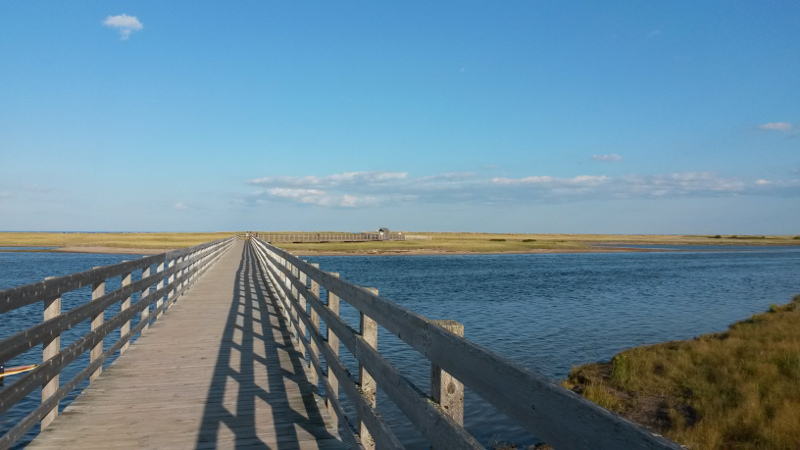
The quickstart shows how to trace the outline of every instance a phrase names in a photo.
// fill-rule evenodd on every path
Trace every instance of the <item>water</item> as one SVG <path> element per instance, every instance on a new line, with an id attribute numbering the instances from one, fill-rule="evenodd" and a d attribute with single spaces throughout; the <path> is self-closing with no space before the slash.
<path id="1" fill-rule="evenodd" d="M 0 252 L 0 290 L 40 281 L 51 276 L 61 276 L 90 269 L 96 266 L 104 266 L 142 257 L 138 255 L 125 255 L 33 252 Z M 40 302 L 0 315 L 0 340 L 15 333 L 41 322 L 43 318 L 43 306 Z M 0 415 L 0 435 L 4 434 L 15 424 L 38 406 L 41 401 L 41 390 L 37 389 L 4 414 Z M 90 287 L 85 287 L 62 296 L 62 311 L 66 311 L 89 301 L 91 293 Z M 6 367 L 41 363 L 42 347 L 39 345 L 6 363 Z M 63 370 L 59 380 L 62 385 L 88 365 L 89 357 L 87 352 Z M 62 349 L 89 331 L 90 325 L 87 320 L 64 332 L 61 338 Z M 84 381 L 61 402 L 59 407 L 60 411 L 70 402 L 88 385 L 88 381 Z M 30 430 L 15 446 L 22 447 L 38 434 L 39 430 L 38 424 Z M 120 277 L 115 277 L 106 281 L 106 292 L 118 289 L 121 283 Z M 113 343 L 119 332 L 113 332 L 104 342 L 104 346 L 107 350 Z M 104 313 L 107 318 L 119 312 L 120 307 L 119 302 Z M 133 281 L 141 279 L 141 270 L 133 273 Z M 108 366 L 116 357 L 111 357 L 103 366 Z M 132 320 L 132 327 L 138 323 L 138 316 Z M 16 376 L 8 379 L 7 384 L 16 380 Z M 138 297 L 134 295 L 132 302 L 138 301 Z"/>
<path id="2" fill-rule="evenodd" d="M 745 251 L 726 251 L 716 246 L 714 252 L 683 251 L 679 252 L 571 254 L 428 256 L 325 256 L 304 258 L 311 262 L 318 262 L 323 270 L 340 272 L 342 278 L 362 286 L 380 287 L 380 295 L 431 319 L 453 319 L 465 324 L 465 337 L 554 381 L 564 379 L 573 365 L 609 360 L 615 354 L 629 347 L 691 337 L 725 330 L 729 324 L 766 310 L 771 303 L 785 303 L 800 290 L 800 248 L 749 248 Z M 536 443 L 536 439 L 467 390 L 465 427 L 485 445 L 495 442 Z M 378 343 L 379 351 L 423 390 L 429 389 L 429 363 L 411 348 L 380 327 Z M 424 442 L 385 396 L 378 395 L 378 409 L 410 448 L 424 448 Z M 350 307 L 341 313 L 352 327 L 358 329 L 358 313 Z M 352 358 L 344 358 L 352 371 L 356 366 Z"/>
<path id="3" fill-rule="evenodd" d="M 800 290 L 800 248 L 748 248 L 744 251 L 719 251 L 727 247 L 714 246 L 714 251 L 572 254 L 422 256 L 322 256 L 305 258 L 355 284 L 380 288 L 380 295 L 431 319 L 453 319 L 465 324 L 465 337 L 555 381 L 563 379 L 572 366 L 609 359 L 625 348 L 724 330 L 731 323 L 767 309 L 771 303 L 785 303 Z M 0 290 L 6 288 L 134 258 L 130 255 L 57 254 L 47 253 L 0 253 Z M 532 444 L 537 440 L 467 390 L 465 424 L 468 430 L 487 446 L 493 441 Z M 379 326 L 379 351 L 424 391 L 429 389 L 429 364 L 422 356 Z M 409 448 L 427 448 L 418 434 L 379 389 L 378 409 Z M 41 321 L 41 304 L 22 314 L 0 316 L 0 339 Z M 40 392 L 36 391 L 18 407 L 0 417 L 0 435 L 40 402 Z M 358 328 L 358 313 L 342 301 L 342 316 L 352 327 Z M 39 362 L 42 347 L 38 347 L 9 365 Z M 62 383 L 87 364 L 85 360 L 67 367 Z M 63 302 L 85 302 L 89 292 L 65 297 Z M 88 331 L 88 322 L 68 331 L 76 336 Z M 342 349 L 344 362 L 355 372 L 355 361 Z M 107 283 L 107 292 L 119 286 L 118 278 Z M 35 427 L 26 439 L 39 432 Z"/>
<path id="4" fill-rule="evenodd" d="M 653 244 L 598 244 L 593 247 L 606 248 L 641 249 L 663 250 L 682 251 L 709 251 L 716 252 L 739 251 L 751 251 L 762 252 L 767 251 L 771 252 L 778 251 L 794 251 L 798 250 L 798 246 L 779 245 L 771 246 L 737 245 L 675 245 Z"/>

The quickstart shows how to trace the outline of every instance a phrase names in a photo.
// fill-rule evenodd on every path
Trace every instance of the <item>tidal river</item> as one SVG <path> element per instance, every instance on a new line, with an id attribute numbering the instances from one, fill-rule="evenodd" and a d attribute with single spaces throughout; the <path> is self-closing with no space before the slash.
<path id="1" fill-rule="evenodd" d="M 724 330 L 731 323 L 767 309 L 771 303 L 783 304 L 800 291 L 800 247 L 731 248 L 715 247 L 711 250 L 693 249 L 674 252 L 574 254 L 426 256 L 322 256 L 305 258 L 355 284 L 379 288 L 381 296 L 431 319 L 453 319 L 465 324 L 465 337 L 555 381 L 564 378 L 573 365 L 607 360 L 622 349 Z M 134 258 L 130 255 L 100 255 L 33 253 L 0 253 L 0 289 Z M 467 390 L 465 422 L 467 429 L 487 446 L 494 442 L 536 443 L 535 439 Z M 429 389 L 429 367 L 423 357 L 380 327 L 378 345 L 379 351 L 423 389 Z M 424 448 L 420 437 L 379 390 L 378 409 L 410 448 Z M 41 321 L 41 305 L 38 310 L 9 316 L 0 323 L 0 338 Z M 40 400 L 36 392 L 28 401 L 0 417 L 0 435 Z M 342 304 L 342 316 L 357 329 L 358 313 Z M 35 349 L 18 363 L 36 362 L 41 356 L 40 349 Z M 348 359 L 351 370 L 355 370 L 354 360 Z M 84 334 L 85 328 L 72 332 Z"/>

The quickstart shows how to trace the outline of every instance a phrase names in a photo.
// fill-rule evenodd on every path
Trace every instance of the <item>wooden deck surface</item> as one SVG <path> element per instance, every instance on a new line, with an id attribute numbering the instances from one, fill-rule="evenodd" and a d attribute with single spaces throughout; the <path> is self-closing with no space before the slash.
<path id="1" fill-rule="evenodd" d="M 35 449 L 75 448 L 88 449 L 151 448 L 248 448 L 293 449 L 344 448 L 330 422 L 324 403 L 307 379 L 301 354 L 293 345 L 277 307 L 273 289 L 261 274 L 241 240 L 226 254 L 146 332 L 94 382 L 44 431 L 28 447 Z"/>

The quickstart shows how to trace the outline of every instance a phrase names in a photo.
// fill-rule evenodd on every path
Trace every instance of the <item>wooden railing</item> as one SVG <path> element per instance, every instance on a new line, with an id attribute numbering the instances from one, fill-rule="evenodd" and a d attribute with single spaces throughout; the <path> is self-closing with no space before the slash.
<path id="1" fill-rule="evenodd" d="M 265 241 L 274 243 L 283 242 L 292 242 L 296 243 L 305 242 L 357 242 L 378 241 L 387 240 L 391 241 L 406 240 L 405 234 L 398 232 L 388 232 L 384 233 L 374 232 L 350 233 L 342 232 L 314 232 L 292 233 L 262 233 L 253 233 L 254 236 Z"/>
<path id="2" fill-rule="evenodd" d="M 0 438 L 0 449 L 7 449 L 39 421 L 43 430 L 57 416 L 59 402 L 88 377 L 91 383 L 100 375 L 103 363 L 117 352 L 124 353 L 134 335 L 145 330 L 229 248 L 237 238 L 230 238 L 94 269 L 6 290 L 0 292 L 0 323 L 9 323 L 8 312 L 41 302 L 44 308 L 44 319 L 41 323 L 18 332 L 0 341 L 0 365 L 5 363 L 39 345 L 43 347 L 43 363 L 0 391 L 0 414 L 4 413 L 36 389 L 42 387 L 42 402 Z M 91 285 L 91 299 L 68 311 L 61 312 L 61 298 L 63 294 Z M 59 375 L 63 369 L 88 350 L 90 354 L 89 364 L 66 383 L 59 385 Z M 63 332 L 86 320 L 91 320 L 91 330 L 62 349 L 61 336 Z M 117 329 L 121 330 L 119 337 L 110 348 L 103 350 L 104 339 Z M 116 277 L 121 279 L 121 288 L 105 293 L 106 281 Z M 104 313 L 110 306 L 120 304 L 120 312 L 104 321 Z M 131 318 L 140 313 L 140 322 L 131 330 Z M 141 271 L 137 281 L 132 280 L 133 271 Z M 135 293 L 140 299 L 131 305 L 131 298 Z M 151 274 L 154 264 L 157 269 Z"/>
<path id="3" fill-rule="evenodd" d="M 324 388 L 329 411 L 344 432 L 341 437 L 355 448 L 402 448 L 401 443 L 376 410 L 376 384 L 430 442 L 432 448 L 485 448 L 463 428 L 463 385 L 513 419 L 541 440 L 558 449 L 619 449 L 624 448 L 679 449 L 679 445 L 647 430 L 462 337 L 464 329 L 452 321 L 438 322 L 432 321 L 379 296 L 377 290 L 356 286 L 259 239 L 252 239 L 251 243 L 265 272 L 278 290 L 285 318 L 291 325 L 296 338 L 308 354 L 312 370 Z M 426 394 L 388 362 L 377 349 L 377 328 L 379 324 L 429 359 L 432 367 L 432 393 Z M 355 330 L 339 317 L 339 300 L 346 301 L 360 312 L 360 330 Z M 339 341 L 355 357 L 359 366 L 358 377 L 348 371 L 339 355 Z M 354 407 L 357 417 L 348 418 L 339 399 L 339 387 Z M 320 297 L 320 285 L 327 290 L 327 302 Z M 326 336 L 321 332 L 320 319 L 326 323 Z M 320 355 L 325 360 L 326 369 L 320 362 Z"/>

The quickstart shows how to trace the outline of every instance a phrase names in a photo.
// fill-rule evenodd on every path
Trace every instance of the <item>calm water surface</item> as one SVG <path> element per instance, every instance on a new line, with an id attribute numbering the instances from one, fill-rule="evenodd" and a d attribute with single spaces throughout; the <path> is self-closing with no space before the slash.
<path id="1" fill-rule="evenodd" d="M 749 248 L 744 251 L 694 251 L 643 253 L 429 256 L 384 256 L 308 257 L 309 262 L 319 262 L 323 270 L 339 272 L 344 279 L 363 286 L 379 287 L 381 296 L 432 319 L 453 319 L 465 324 L 465 337 L 555 381 L 564 378 L 573 365 L 607 360 L 620 351 L 633 346 L 694 337 L 704 333 L 722 331 L 733 322 L 767 309 L 771 303 L 785 303 L 800 290 L 800 248 Z M 49 254 L 45 253 L 0 253 L 0 289 L 37 281 L 47 276 L 62 275 L 133 258 L 129 255 Z M 536 443 L 536 439 L 468 391 L 465 420 L 467 429 L 486 445 L 494 442 Z M 423 357 L 380 327 L 378 350 L 423 389 L 429 389 L 429 365 Z M 378 408 L 409 448 L 426 448 L 421 438 L 379 390 Z M 1 317 L 0 338 L 41 321 L 41 304 L 36 308 Z M 38 390 L 21 406 L 0 417 L 0 434 L 41 401 Z M 342 302 L 342 317 L 356 329 L 358 325 L 358 313 Z M 39 362 L 41 351 L 39 347 L 11 365 Z M 352 371 L 356 366 L 352 358 L 343 358 Z M 84 294 L 69 301 L 86 301 L 89 293 Z M 118 279 L 109 283 L 107 291 L 119 285 Z M 82 335 L 88 327 L 84 329 L 71 330 Z"/>
<path id="2" fill-rule="evenodd" d="M 309 262 L 318 262 L 323 270 L 340 272 L 342 278 L 363 286 L 379 287 L 381 296 L 432 319 L 453 319 L 465 324 L 465 337 L 555 381 L 565 378 L 572 366 L 609 359 L 618 352 L 634 346 L 687 338 L 727 329 L 727 325 L 767 309 L 771 303 L 785 303 L 800 290 L 800 247 L 753 249 L 731 252 L 717 246 L 714 252 L 697 251 L 639 253 L 425 256 L 308 257 Z M 537 440 L 468 391 L 466 399 L 465 425 L 483 444 L 499 441 L 532 444 Z M 383 354 L 423 389 L 429 389 L 429 364 L 416 352 L 380 327 L 378 347 Z M 411 447 L 424 448 L 420 437 L 390 405 L 390 401 L 378 395 L 379 409 Z M 358 315 L 353 309 L 347 311 L 349 323 L 357 329 Z"/>

